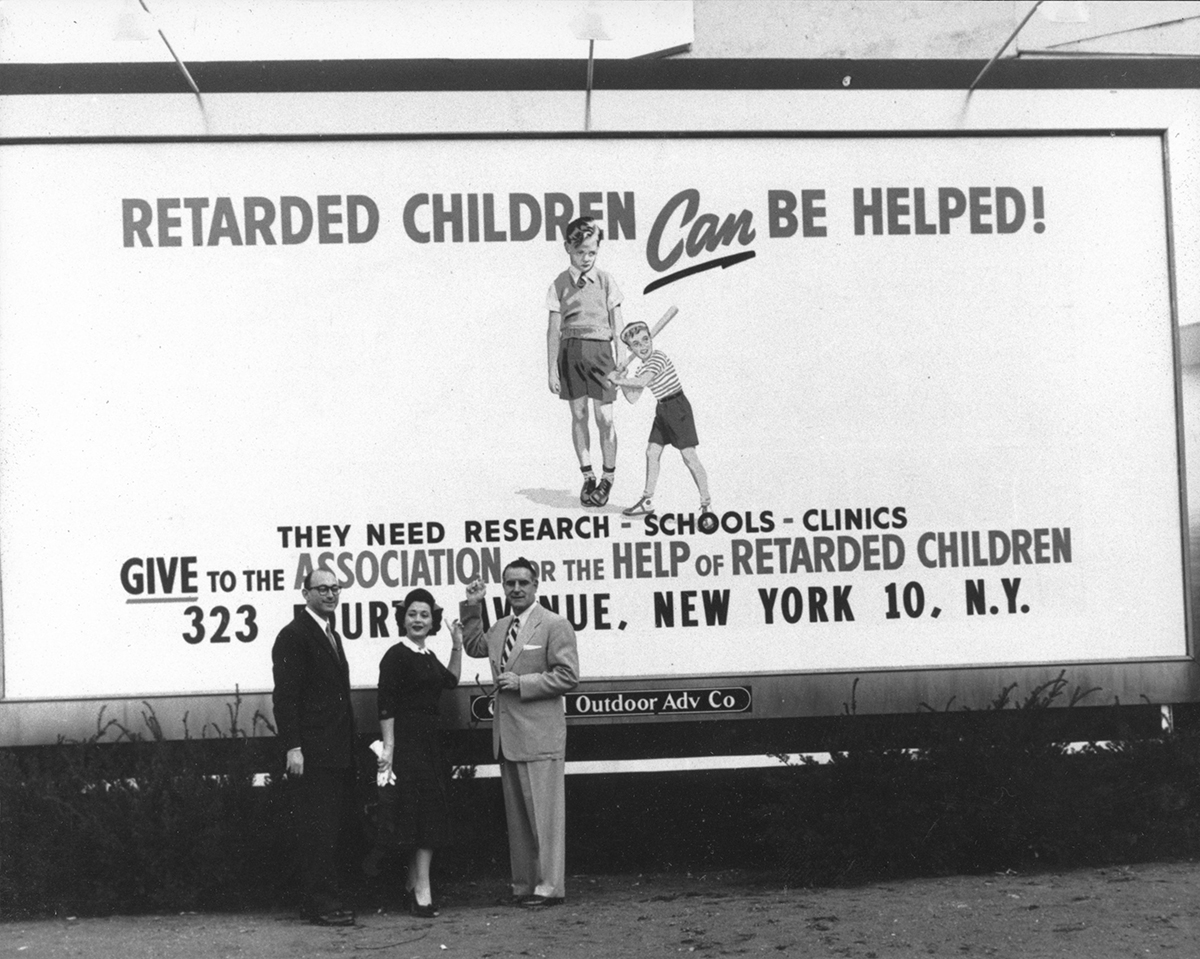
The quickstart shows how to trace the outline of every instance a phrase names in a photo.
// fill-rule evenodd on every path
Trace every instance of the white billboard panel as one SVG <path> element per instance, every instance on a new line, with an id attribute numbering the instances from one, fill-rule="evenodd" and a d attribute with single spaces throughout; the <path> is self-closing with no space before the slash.
<path id="1" fill-rule="evenodd" d="M 5 695 L 16 699 L 269 689 L 271 640 L 291 614 L 305 570 L 328 564 L 345 583 L 342 618 L 355 685 L 373 686 L 380 656 L 396 639 L 390 604 L 421 584 L 452 610 L 470 577 L 482 573 L 499 598 L 498 566 L 522 554 L 543 563 L 542 595 L 577 622 L 585 680 L 1174 658 L 1187 655 L 1175 374 L 1162 140 L 1156 135 L 965 136 L 264 141 L 9 145 L 0 150 L 0 554 L 3 574 Z M 569 405 L 548 390 L 546 287 L 568 265 L 560 226 L 586 213 L 607 230 L 597 261 L 623 291 L 622 319 L 653 322 L 672 305 L 680 310 L 654 344 L 671 358 L 692 407 L 714 512 L 702 517 L 693 474 L 676 448 L 664 450 L 651 519 L 621 515 L 642 494 L 655 397 L 616 401 L 616 485 L 606 507 L 582 507 Z M 602 458 L 594 420 L 588 429 L 597 472 Z"/>

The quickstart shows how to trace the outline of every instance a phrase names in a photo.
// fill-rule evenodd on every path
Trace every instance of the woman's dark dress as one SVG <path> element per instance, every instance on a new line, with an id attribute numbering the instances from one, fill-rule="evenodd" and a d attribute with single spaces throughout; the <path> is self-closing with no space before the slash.
<path id="1" fill-rule="evenodd" d="M 402 848 L 435 848 L 445 845 L 449 837 L 449 818 L 446 794 L 446 769 L 441 754 L 437 704 L 443 690 L 456 687 L 458 680 L 430 653 L 417 653 L 403 644 L 396 644 L 387 651 L 381 661 L 378 694 L 379 719 L 394 719 L 394 748 L 392 764 L 397 783 L 381 789 L 381 839 L 385 845 Z"/>

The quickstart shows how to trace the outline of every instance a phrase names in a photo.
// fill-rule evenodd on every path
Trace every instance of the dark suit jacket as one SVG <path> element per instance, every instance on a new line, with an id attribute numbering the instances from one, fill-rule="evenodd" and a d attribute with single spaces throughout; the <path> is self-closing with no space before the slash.
<path id="1" fill-rule="evenodd" d="M 273 704 L 277 736 L 287 750 L 301 746 L 306 766 L 345 768 L 353 764 L 354 724 L 350 694 L 348 666 L 343 655 L 338 656 L 308 610 L 304 608 L 297 612 L 294 619 L 279 632 L 272 650 L 274 683 Z"/>

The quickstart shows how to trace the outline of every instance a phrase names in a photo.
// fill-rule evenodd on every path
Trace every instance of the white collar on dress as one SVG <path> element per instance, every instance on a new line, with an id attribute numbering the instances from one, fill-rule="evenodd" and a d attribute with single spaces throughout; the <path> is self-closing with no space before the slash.
<path id="1" fill-rule="evenodd" d="M 427 647 L 421 647 L 412 642 L 406 635 L 400 637 L 399 642 L 414 652 L 420 654 L 432 654 L 432 650 Z"/>

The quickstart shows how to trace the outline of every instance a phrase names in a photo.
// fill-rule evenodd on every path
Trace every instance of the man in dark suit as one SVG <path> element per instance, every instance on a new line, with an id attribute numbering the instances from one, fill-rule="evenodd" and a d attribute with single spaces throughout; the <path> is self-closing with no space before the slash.
<path id="1" fill-rule="evenodd" d="M 536 908 L 561 904 L 565 897 L 565 795 L 564 772 L 566 729 L 563 695 L 578 686 L 579 670 L 576 636 L 568 620 L 537 603 L 538 573 L 532 562 L 519 557 L 503 569 L 502 579 L 511 614 L 499 619 L 485 634 L 482 623 L 483 583 L 478 580 L 470 584 L 460 614 L 464 626 L 464 650 L 472 657 L 489 659 L 496 687 L 493 722 L 493 748 L 500 765 L 508 831 L 513 896 L 521 905 Z"/>
<path id="2" fill-rule="evenodd" d="M 339 878 L 339 848 L 353 826 L 355 782 L 354 734 L 348 667 L 341 641 L 334 627 L 334 614 L 339 602 L 340 588 L 332 572 L 322 569 L 309 572 L 302 591 L 306 604 L 277 635 L 272 652 L 274 682 L 273 705 L 277 736 L 287 750 L 286 770 L 293 783 L 293 812 L 299 853 L 304 917 L 320 925 L 353 925 L 355 916 L 342 900 Z"/>

